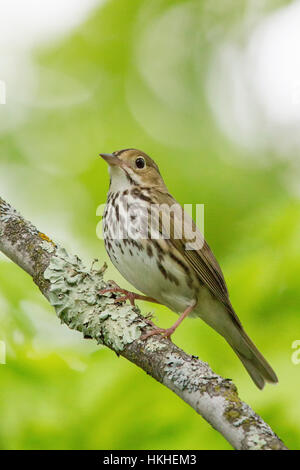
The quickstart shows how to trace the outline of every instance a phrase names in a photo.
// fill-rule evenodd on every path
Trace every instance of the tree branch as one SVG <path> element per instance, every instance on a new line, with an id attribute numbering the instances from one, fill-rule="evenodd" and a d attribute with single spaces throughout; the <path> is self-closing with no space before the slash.
<path id="1" fill-rule="evenodd" d="M 149 328 L 138 308 L 114 303 L 114 298 L 112 294 L 99 295 L 99 291 L 107 286 L 103 279 L 104 267 L 100 270 L 87 269 L 77 256 L 71 256 L 28 222 L 0 197 L 0 250 L 30 275 L 41 291 L 55 309 L 58 316 L 66 325 L 81 332 L 85 338 L 91 338 L 108 347 L 143 369 L 147 373 L 174 392 L 223 435 L 235 449 L 272 450 L 282 450 L 287 448 L 266 423 L 245 403 L 240 400 L 236 387 L 230 380 L 221 377 L 213 372 L 207 364 L 187 354 L 167 339 L 159 336 L 153 336 L 144 341 L 139 339 Z"/>

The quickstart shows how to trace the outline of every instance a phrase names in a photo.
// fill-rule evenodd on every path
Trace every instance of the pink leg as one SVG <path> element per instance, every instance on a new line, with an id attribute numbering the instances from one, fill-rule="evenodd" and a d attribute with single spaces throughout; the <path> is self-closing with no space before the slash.
<path id="1" fill-rule="evenodd" d="M 193 302 L 193 304 L 186 308 L 186 310 L 182 313 L 178 319 L 170 328 L 166 329 L 160 328 L 156 328 L 153 330 L 147 333 L 141 337 L 141 340 L 144 340 L 151 336 L 155 335 L 160 334 L 164 337 L 171 339 L 171 336 L 182 322 L 192 311 L 195 307 L 197 302 Z"/>
<path id="2" fill-rule="evenodd" d="M 130 301 L 131 305 L 135 306 L 135 300 L 143 300 L 156 303 L 160 303 L 159 302 L 152 298 L 147 296 L 140 295 L 138 294 L 121 288 L 114 283 L 116 287 L 104 289 L 100 291 L 99 290 L 99 294 L 104 294 L 109 292 L 114 293 L 120 293 L 124 294 L 123 296 L 116 299 L 115 300 L 116 303 L 120 302 L 124 302 L 128 299 Z"/>

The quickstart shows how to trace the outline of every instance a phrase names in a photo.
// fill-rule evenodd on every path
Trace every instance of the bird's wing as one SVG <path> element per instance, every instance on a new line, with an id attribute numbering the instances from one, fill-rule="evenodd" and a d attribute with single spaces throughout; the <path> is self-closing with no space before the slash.
<path id="1" fill-rule="evenodd" d="M 224 277 L 220 267 L 210 248 L 206 242 L 202 234 L 191 217 L 184 210 L 176 200 L 169 193 L 160 193 L 159 198 L 160 204 L 164 204 L 170 208 L 175 208 L 175 204 L 177 209 L 169 211 L 170 217 L 170 228 L 166 225 L 167 215 L 163 216 L 164 210 L 160 214 L 160 233 L 166 236 L 168 229 L 170 234 L 169 242 L 183 257 L 194 270 L 200 279 L 209 289 L 216 298 L 225 305 L 228 310 L 240 325 L 240 322 L 232 307 L 229 299 L 228 292 Z M 192 247 L 194 249 L 186 249 Z"/>

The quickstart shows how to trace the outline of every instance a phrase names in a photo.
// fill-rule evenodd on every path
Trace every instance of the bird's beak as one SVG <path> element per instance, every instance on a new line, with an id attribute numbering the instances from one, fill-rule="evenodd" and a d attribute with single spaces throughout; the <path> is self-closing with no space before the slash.
<path id="1" fill-rule="evenodd" d="M 122 163 L 119 158 L 112 154 L 100 153 L 99 155 L 111 166 L 121 166 L 121 162 Z"/>

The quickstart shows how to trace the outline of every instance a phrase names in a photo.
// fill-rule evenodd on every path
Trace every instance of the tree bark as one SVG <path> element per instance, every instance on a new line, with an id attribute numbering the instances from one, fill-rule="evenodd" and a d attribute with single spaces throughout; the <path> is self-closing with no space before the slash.
<path id="1" fill-rule="evenodd" d="M 170 389 L 189 405 L 219 432 L 235 449 L 266 450 L 286 450 L 287 448 L 267 424 L 245 403 L 240 400 L 236 387 L 231 380 L 225 379 L 213 372 L 207 363 L 187 354 L 167 339 L 160 336 L 153 336 L 144 341 L 139 338 L 151 328 L 140 313 L 139 309 L 125 304 L 116 304 L 113 294 L 100 295 L 99 291 L 108 286 L 103 279 L 104 267 L 99 270 L 86 268 L 78 257 L 70 255 L 27 221 L 0 197 L 0 250 L 30 275 L 41 291 L 55 309 L 59 318 L 72 329 L 80 330 L 84 337 L 96 340 L 98 344 L 103 344 L 141 368 L 155 379 Z"/>

